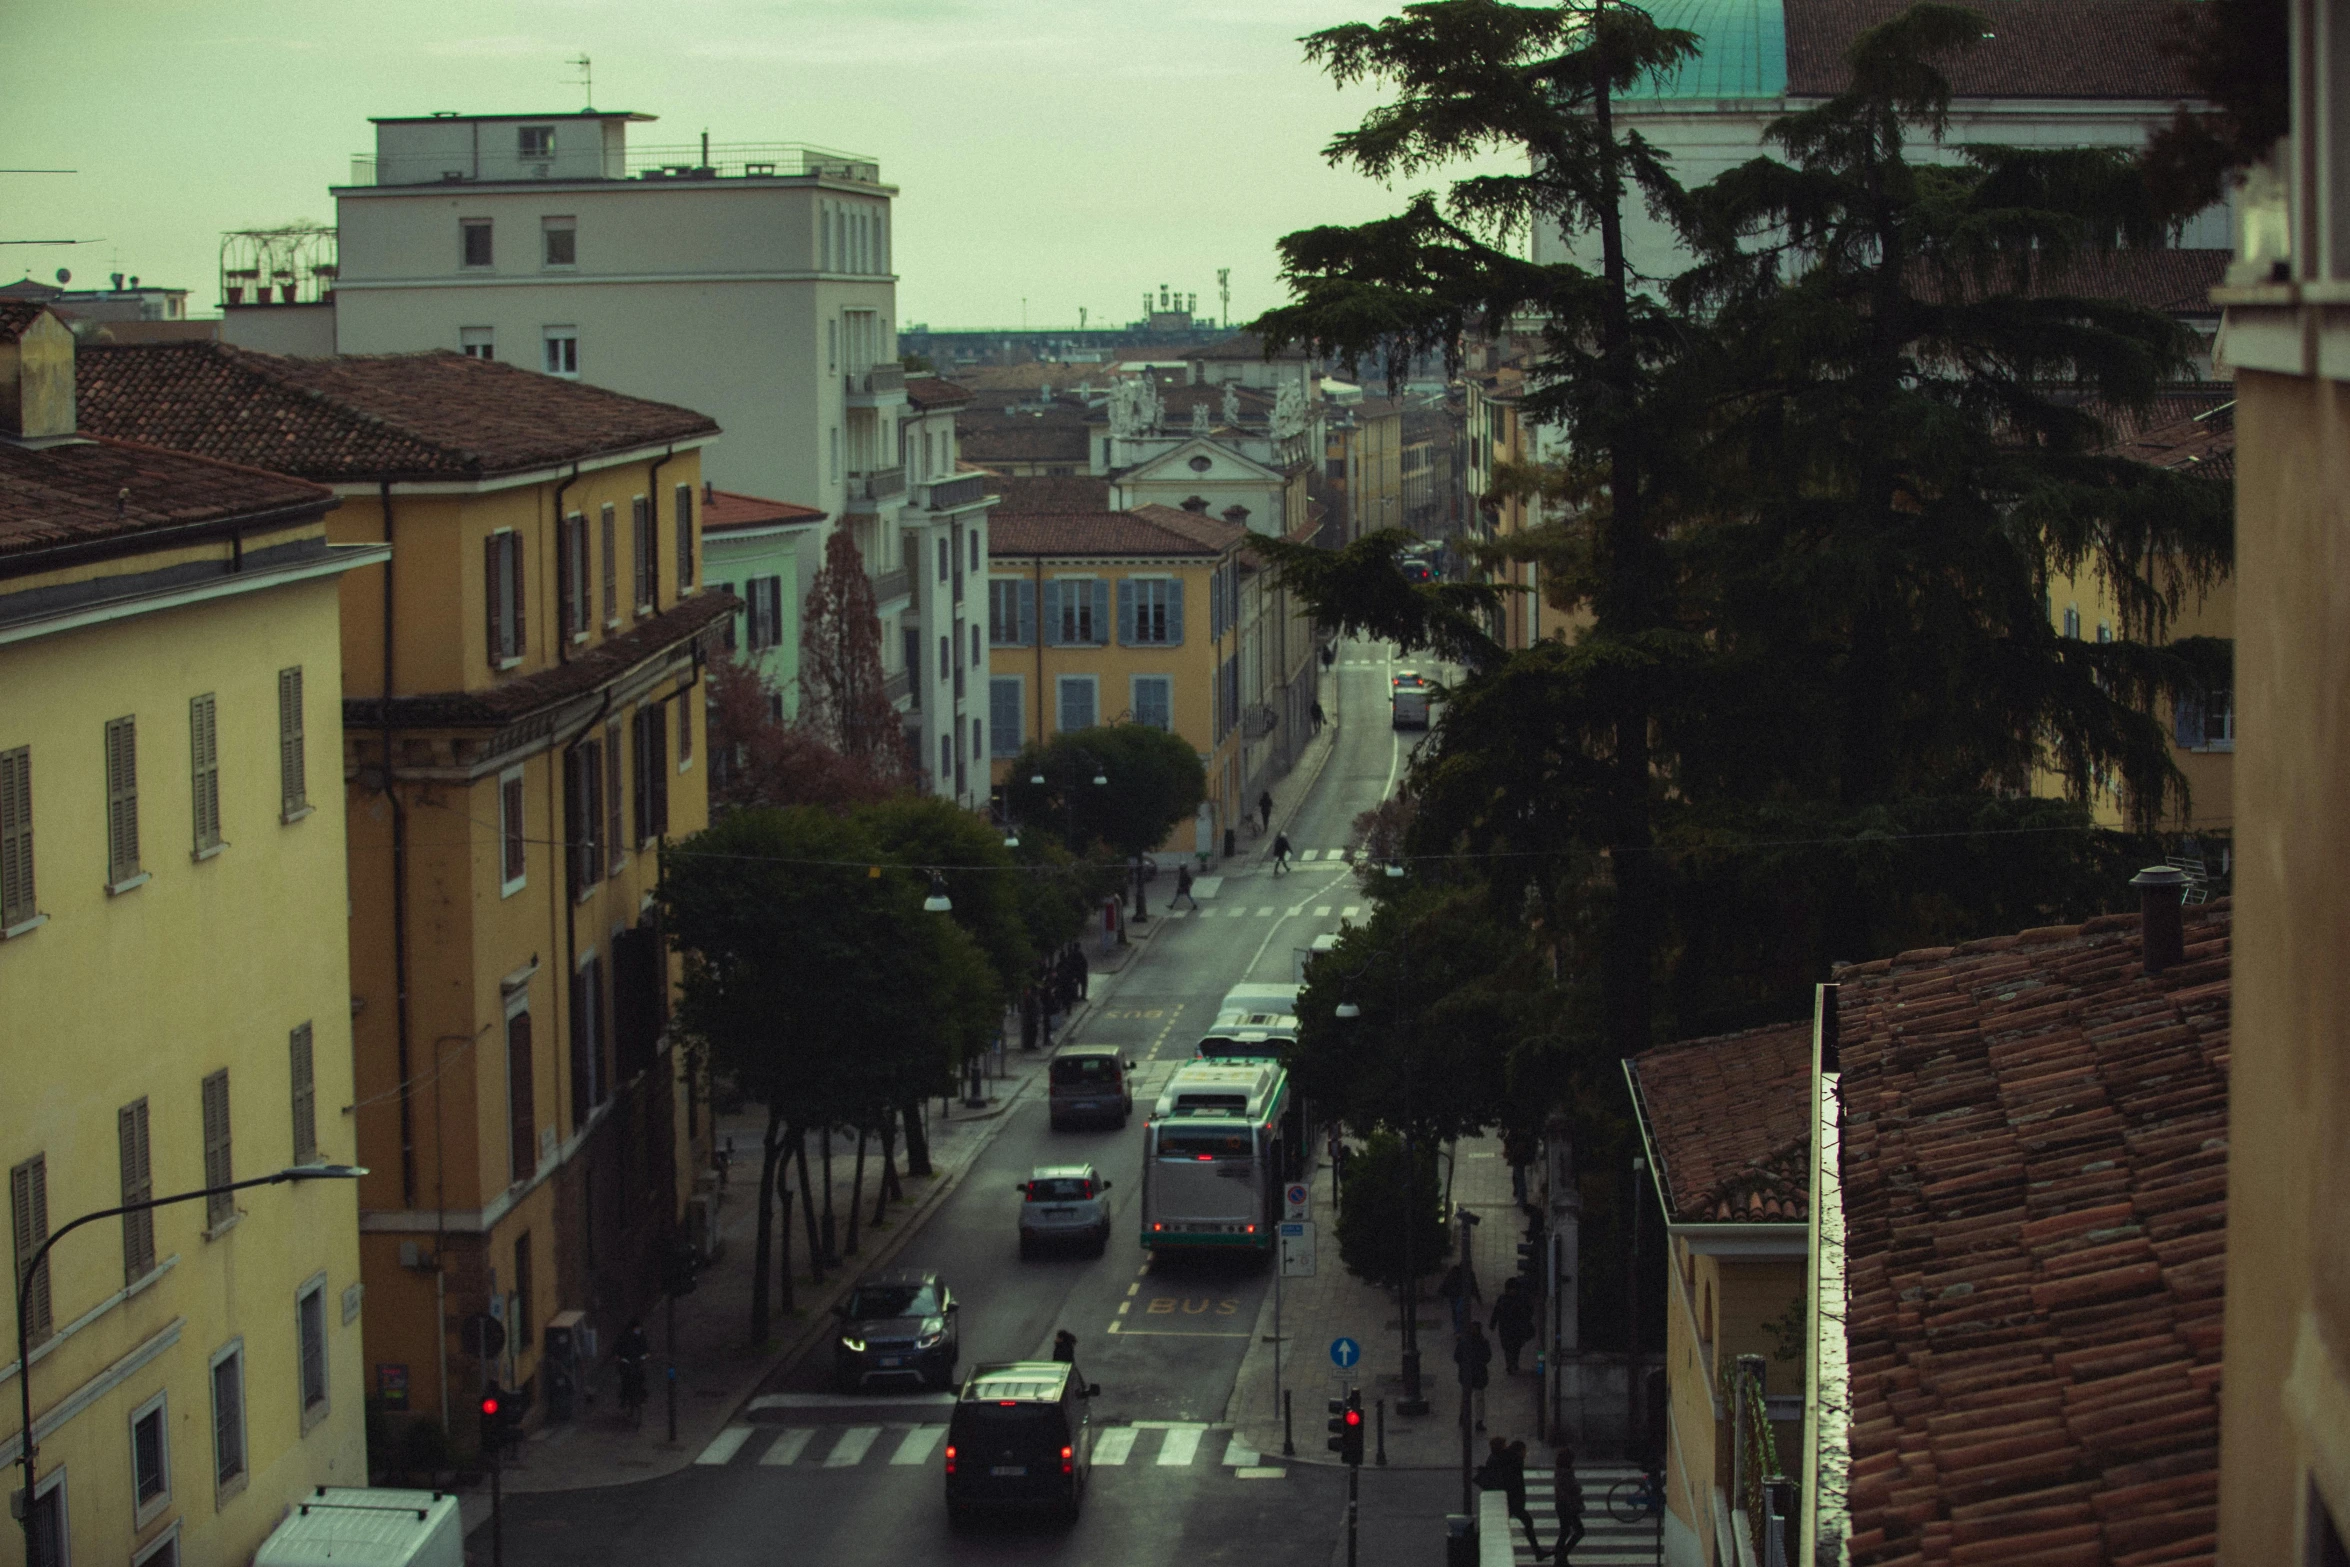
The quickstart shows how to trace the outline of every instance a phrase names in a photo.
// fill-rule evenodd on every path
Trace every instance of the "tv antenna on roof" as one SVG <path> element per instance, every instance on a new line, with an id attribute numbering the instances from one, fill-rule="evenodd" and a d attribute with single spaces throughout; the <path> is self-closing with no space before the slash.
<path id="1" fill-rule="evenodd" d="M 566 63 L 576 68 L 579 74 L 566 80 L 571 84 L 580 86 L 583 91 L 583 109 L 593 110 L 592 71 L 591 58 L 584 52 Z"/>
<path id="2" fill-rule="evenodd" d="M 1220 299 L 1220 325 L 1229 326 L 1229 301 L 1230 295 L 1229 280 L 1231 268 L 1217 268 L 1217 276 Z"/>

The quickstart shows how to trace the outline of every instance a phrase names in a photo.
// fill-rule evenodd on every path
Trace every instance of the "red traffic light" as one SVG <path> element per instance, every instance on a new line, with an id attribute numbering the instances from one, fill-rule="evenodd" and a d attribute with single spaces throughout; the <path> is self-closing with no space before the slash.
<path id="1" fill-rule="evenodd" d="M 481 1399 L 480 1412 L 484 1417 L 495 1417 L 500 1411 L 500 1400 L 495 1395 L 486 1395 Z"/>
<path id="2" fill-rule="evenodd" d="M 1350 1407 L 1345 1411 L 1344 1418 L 1345 1424 L 1350 1428 L 1359 1428 L 1363 1422 L 1363 1412 L 1358 1408 Z"/>

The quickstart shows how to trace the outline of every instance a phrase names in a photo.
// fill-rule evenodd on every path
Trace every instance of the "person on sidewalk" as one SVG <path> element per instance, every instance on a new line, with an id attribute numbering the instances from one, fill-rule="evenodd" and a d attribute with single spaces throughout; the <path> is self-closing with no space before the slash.
<path id="1" fill-rule="evenodd" d="M 1562 1564 L 1566 1561 L 1567 1553 L 1582 1540 L 1585 1533 L 1583 1518 L 1585 1507 L 1584 1493 L 1575 1471 L 1576 1455 L 1571 1447 L 1561 1446 L 1556 1451 L 1554 1463 L 1554 1488 L 1553 1497 L 1560 1533 L 1555 1545 L 1555 1553 Z"/>
<path id="2" fill-rule="evenodd" d="M 1286 874 L 1290 870 L 1289 861 L 1292 850 L 1285 832 L 1276 835 L 1272 849 L 1274 871 L 1275 875 Z"/>
<path id="3" fill-rule="evenodd" d="M 1269 790 L 1261 793 L 1258 805 L 1262 823 L 1262 830 L 1269 830 L 1274 807 L 1274 802 Z"/>
<path id="4" fill-rule="evenodd" d="M 1317 699 L 1310 706 L 1310 719 L 1312 732 L 1318 734 L 1326 720 L 1324 709 Z"/>
<path id="5" fill-rule="evenodd" d="M 1076 1336 L 1070 1330 L 1063 1329 L 1056 1332 L 1051 1358 L 1056 1362 L 1074 1365 L 1077 1342 Z"/>
<path id="6" fill-rule="evenodd" d="M 1070 956 L 1077 1000 L 1089 999 L 1090 966 L 1080 943 L 1071 943 Z"/>
<path id="7" fill-rule="evenodd" d="M 1492 1350 L 1479 1324 L 1472 1319 L 1456 1342 L 1454 1356 L 1459 1372 L 1464 1404 L 1473 1417 L 1474 1429 L 1485 1430 L 1485 1409 Z"/>
<path id="8" fill-rule="evenodd" d="M 1514 1276 L 1505 1282 L 1502 1296 L 1495 1303 L 1490 1320 L 1495 1335 L 1500 1345 L 1507 1373 L 1514 1376 L 1519 1372 L 1518 1361 L 1525 1345 L 1535 1334 L 1535 1316 L 1533 1300 L 1522 1278 Z"/>
<path id="9" fill-rule="evenodd" d="M 1031 985 L 1023 989 L 1019 1005 L 1021 1020 L 1021 1048 L 1025 1051 L 1033 1051 L 1038 1047 L 1040 1023 L 1040 1007 L 1035 987 Z"/>
<path id="10" fill-rule="evenodd" d="M 1178 903 L 1188 902 L 1195 911 L 1199 906 L 1192 891 L 1193 879 L 1190 867 L 1182 864 L 1178 869 L 1178 878 L 1174 897 L 1170 901 L 1170 909 Z"/>
<path id="11" fill-rule="evenodd" d="M 1483 1300 L 1473 1270 L 1464 1262 L 1456 1261 L 1444 1276 L 1439 1286 L 1439 1294 L 1447 1301 L 1451 1314 L 1453 1330 L 1457 1336 L 1469 1325 L 1472 1317 L 1472 1303 Z"/>
<path id="12" fill-rule="evenodd" d="M 1538 1540 L 1534 1523 L 1526 1506 L 1526 1481 L 1524 1471 L 1524 1443 L 1513 1444 L 1496 1435 L 1490 1439 L 1487 1457 L 1471 1477 L 1479 1490 L 1504 1492 L 1508 1516 L 1523 1524 L 1536 1562 L 1545 1560 L 1548 1554 Z"/>

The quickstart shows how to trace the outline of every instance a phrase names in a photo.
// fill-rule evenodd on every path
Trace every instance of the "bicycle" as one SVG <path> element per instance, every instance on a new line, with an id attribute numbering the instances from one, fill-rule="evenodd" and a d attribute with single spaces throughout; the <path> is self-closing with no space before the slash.
<path id="1" fill-rule="evenodd" d="M 1621 1480 L 1611 1487 L 1607 1499 L 1607 1510 L 1612 1521 L 1623 1524 L 1634 1524 L 1657 1518 L 1664 1509 L 1663 1477 L 1660 1473 L 1650 1472 L 1637 1477 Z"/>

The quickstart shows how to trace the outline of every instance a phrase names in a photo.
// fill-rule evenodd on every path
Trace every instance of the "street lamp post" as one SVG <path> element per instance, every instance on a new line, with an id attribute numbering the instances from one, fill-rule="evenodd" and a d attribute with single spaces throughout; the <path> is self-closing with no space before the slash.
<path id="1" fill-rule="evenodd" d="M 30 1386 L 29 1300 L 33 1284 L 50 1249 L 68 1234 L 91 1222 L 260 1186 L 328 1179 L 354 1179 L 369 1172 L 363 1167 L 327 1164 L 291 1167 L 266 1175 L 94 1211 L 77 1217 L 46 1237 L 21 1270 L 16 1293 L 17 1341 L 17 1377 L 20 1387 L 22 1491 L 21 1516 L 25 1538 L 25 1559 L 28 1564 L 40 1559 L 36 1534 L 37 1525 L 35 1499 L 37 1453 Z"/>

